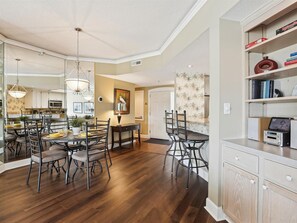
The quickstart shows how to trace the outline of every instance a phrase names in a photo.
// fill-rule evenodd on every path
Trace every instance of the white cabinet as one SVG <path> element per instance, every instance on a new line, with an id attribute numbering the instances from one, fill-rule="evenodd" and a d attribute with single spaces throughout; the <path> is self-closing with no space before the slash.
<path id="1" fill-rule="evenodd" d="M 48 108 L 48 100 L 57 100 L 62 101 L 63 107 L 64 105 L 64 95 L 63 93 L 51 92 L 45 91 L 38 89 L 29 89 L 25 98 L 25 107 L 28 108 Z"/>
<path id="2" fill-rule="evenodd" d="M 223 210 L 233 222 L 238 223 L 257 223 L 257 211 L 258 189 L 258 178 L 251 174 L 238 168 L 228 164 L 229 163 L 224 163 L 223 172 Z"/>

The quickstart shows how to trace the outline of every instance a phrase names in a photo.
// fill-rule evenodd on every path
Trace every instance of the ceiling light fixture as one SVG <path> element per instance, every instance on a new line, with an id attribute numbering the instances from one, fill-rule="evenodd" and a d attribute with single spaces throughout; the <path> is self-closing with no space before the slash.
<path id="1" fill-rule="evenodd" d="M 70 88 L 73 92 L 78 94 L 82 92 L 87 89 L 89 85 L 89 81 L 85 79 L 81 79 L 80 76 L 81 68 L 80 70 L 79 52 L 79 32 L 83 31 L 79 28 L 75 28 L 75 30 L 77 33 L 77 47 L 76 64 L 76 73 L 77 77 L 73 78 L 70 77 L 70 78 L 65 79 L 65 81 L 69 89 Z M 71 76 L 72 72 L 71 71 L 69 76 Z"/>
<path id="2" fill-rule="evenodd" d="M 91 73 L 90 75 L 91 70 L 88 70 L 88 72 L 89 76 L 88 74 L 89 80 L 88 88 L 84 93 L 83 91 L 83 96 L 85 100 L 90 101 L 93 99 L 94 95 L 94 93 L 91 89 L 91 82 L 90 84 L 91 80 L 90 82 Z"/>
<path id="3" fill-rule="evenodd" d="M 18 64 L 20 60 L 21 59 L 16 59 L 17 63 L 17 80 L 16 84 L 14 84 L 12 88 L 8 91 L 9 95 L 13 97 L 18 99 L 22 98 L 26 95 L 27 91 L 24 87 L 20 86 L 19 85 L 18 68 Z"/>

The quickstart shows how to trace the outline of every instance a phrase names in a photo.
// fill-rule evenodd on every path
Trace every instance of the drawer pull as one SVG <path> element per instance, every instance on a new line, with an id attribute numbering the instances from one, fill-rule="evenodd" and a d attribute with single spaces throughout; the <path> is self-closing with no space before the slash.
<path id="1" fill-rule="evenodd" d="M 290 175 L 287 175 L 286 178 L 287 181 L 291 182 L 293 179 Z"/>
<path id="2" fill-rule="evenodd" d="M 237 160 L 238 162 L 239 158 L 238 156 L 237 156 L 235 156 L 235 160 Z"/>
<path id="3" fill-rule="evenodd" d="M 265 185 L 262 186 L 264 190 L 267 190 L 269 188 Z"/>
<path id="4" fill-rule="evenodd" d="M 251 184 L 255 184 L 255 182 L 252 178 L 250 181 Z"/>

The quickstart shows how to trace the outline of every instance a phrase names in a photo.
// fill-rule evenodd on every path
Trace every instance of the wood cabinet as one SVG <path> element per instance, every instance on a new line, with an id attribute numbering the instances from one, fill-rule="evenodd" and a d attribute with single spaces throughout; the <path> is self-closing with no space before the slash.
<path id="1" fill-rule="evenodd" d="M 262 203 L 263 207 L 263 215 L 262 222 L 265 223 L 283 223 L 281 222 L 290 223 L 297 223 L 297 194 L 275 184 L 268 181 L 264 181 L 262 188 L 263 192 L 263 199 Z"/>
<path id="2" fill-rule="evenodd" d="M 223 195 L 224 193 L 223 201 L 223 209 L 226 214 L 236 223 L 252 223 L 257 222 L 257 216 L 258 182 L 258 178 L 251 174 L 238 168 L 228 164 L 229 163 L 224 163 L 223 170 Z"/>
<path id="3" fill-rule="evenodd" d="M 235 223 L 249 222 L 270 223 L 281 223 L 286 222 L 290 223 L 297 222 L 297 151 L 289 148 L 282 148 L 246 139 L 236 139 L 232 140 L 227 140 L 223 142 L 222 194 L 223 210 L 226 215 L 228 220 Z"/>

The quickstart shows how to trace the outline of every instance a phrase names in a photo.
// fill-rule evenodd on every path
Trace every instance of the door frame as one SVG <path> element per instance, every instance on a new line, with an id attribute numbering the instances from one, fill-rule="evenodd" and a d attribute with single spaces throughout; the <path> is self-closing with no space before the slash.
<path id="1" fill-rule="evenodd" d="M 173 87 L 158 87 L 160 88 L 156 88 L 148 90 L 148 136 L 150 139 L 151 133 L 151 119 L 150 121 L 151 117 L 150 113 L 151 103 L 151 97 L 150 97 L 152 92 L 173 92 L 175 96 L 175 88 Z M 174 103 L 173 107 L 175 108 L 175 97 L 174 99 Z"/>

